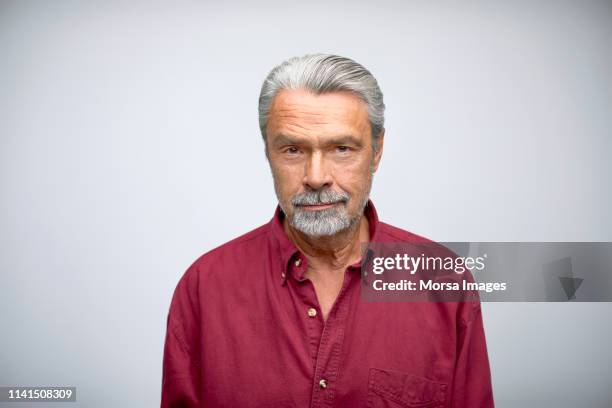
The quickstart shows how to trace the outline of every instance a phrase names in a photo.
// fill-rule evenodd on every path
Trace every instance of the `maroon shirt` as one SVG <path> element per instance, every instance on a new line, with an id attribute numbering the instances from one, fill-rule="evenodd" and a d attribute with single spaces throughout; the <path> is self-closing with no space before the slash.
<path id="1" fill-rule="evenodd" d="M 464 408 L 493 407 L 490 372 L 479 302 L 365 302 L 360 299 L 360 264 L 354 264 L 346 269 L 342 289 L 324 323 L 313 285 L 304 275 L 308 265 L 305 257 L 287 237 L 282 224 L 283 213 L 277 208 L 274 218 L 268 223 L 201 256 L 185 273 L 176 288 L 169 311 L 163 363 L 161 407 L 447 407 Z M 373 205 L 370 201 L 366 208 L 371 242 L 430 242 L 423 238 L 379 221 Z"/>

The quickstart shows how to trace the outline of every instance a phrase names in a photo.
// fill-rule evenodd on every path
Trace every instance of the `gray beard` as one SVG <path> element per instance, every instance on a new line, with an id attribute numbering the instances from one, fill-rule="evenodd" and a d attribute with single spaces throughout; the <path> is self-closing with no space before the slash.
<path id="1" fill-rule="evenodd" d="M 312 211 L 305 210 L 299 207 L 295 207 L 295 210 L 291 224 L 294 228 L 309 236 L 317 237 L 320 236 L 332 236 L 354 225 L 359 218 L 350 219 L 346 210 L 346 204 L 342 204 L 338 206 L 324 210 Z"/>
<path id="2" fill-rule="evenodd" d="M 294 197 L 291 201 L 293 205 L 294 211 L 293 217 L 290 221 L 290 225 L 297 230 L 311 237 L 332 236 L 353 226 L 360 220 L 364 208 L 368 200 L 368 196 L 365 197 L 360 210 L 356 216 L 351 218 L 347 211 L 349 196 L 343 192 L 335 192 L 328 190 L 319 190 L 301 194 Z M 307 204 L 312 205 L 328 204 L 331 203 L 340 203 L 331 208 L 323 210 L 310 211 L 299 206 Z"/>

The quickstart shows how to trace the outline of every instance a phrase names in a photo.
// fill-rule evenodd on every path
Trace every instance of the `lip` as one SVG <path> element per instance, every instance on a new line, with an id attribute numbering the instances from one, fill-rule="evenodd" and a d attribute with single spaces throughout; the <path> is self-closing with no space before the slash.
<path id="1" fill-rule="evenodd" d="M 311 211 L 318 211 L 328 209 L 333 207 L 339 204 L 338 202 L 334 203 L 318 205 L 301 205 L 298 207 Z"/>

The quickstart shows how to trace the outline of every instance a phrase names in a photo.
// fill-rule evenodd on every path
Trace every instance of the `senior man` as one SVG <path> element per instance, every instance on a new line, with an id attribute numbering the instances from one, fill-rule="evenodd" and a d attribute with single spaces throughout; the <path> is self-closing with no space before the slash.
<path id="1" fill-rule="evenodd" d="M 264 225 L 201 256 L 187 270 L 177 286 L 170 307 L 164 353 L 161 407 L 493 407 L 491 380 L 479 302 L 363 302 L 360 296 L 361 244 L 371 242 L 428 241 L 424 238 L 381 222 L 369 196 L 373 176 L 380 163 L 384 142 L 384 106 L 382 93 L 373 74 L 353 60 L 339 56 L 318 54 L 291 58 L 273 69 L 263 83 L 259 100 L 259 122 L 279 204 L 272 219 Z"/>

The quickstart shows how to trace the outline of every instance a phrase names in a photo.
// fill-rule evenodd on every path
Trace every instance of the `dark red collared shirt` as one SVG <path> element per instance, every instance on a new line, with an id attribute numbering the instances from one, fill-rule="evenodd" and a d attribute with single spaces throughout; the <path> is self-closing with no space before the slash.
<path id="1" fill-rule="evenodd" d="M 186 272 L 178 284 L 170 306 L 164 352 L 161 407 L 168 407 L 432 407 L 476 408 L 493 406 L 490 372 L 480 306 L 479 302 L 363 302 L 360 297 L 360 264 L 351 265 L 345 272 L 343 287 L 324 323 L 313 285 L 304 275 L 308 265 L 304 256 L 287 237 L 282 224 L 283 213 L 278 209 L 270 222 L 201 256 Z M 424 238 L 380 222 L 370 201 L 366 208 L 371 242 L 431 242 Z"/>

